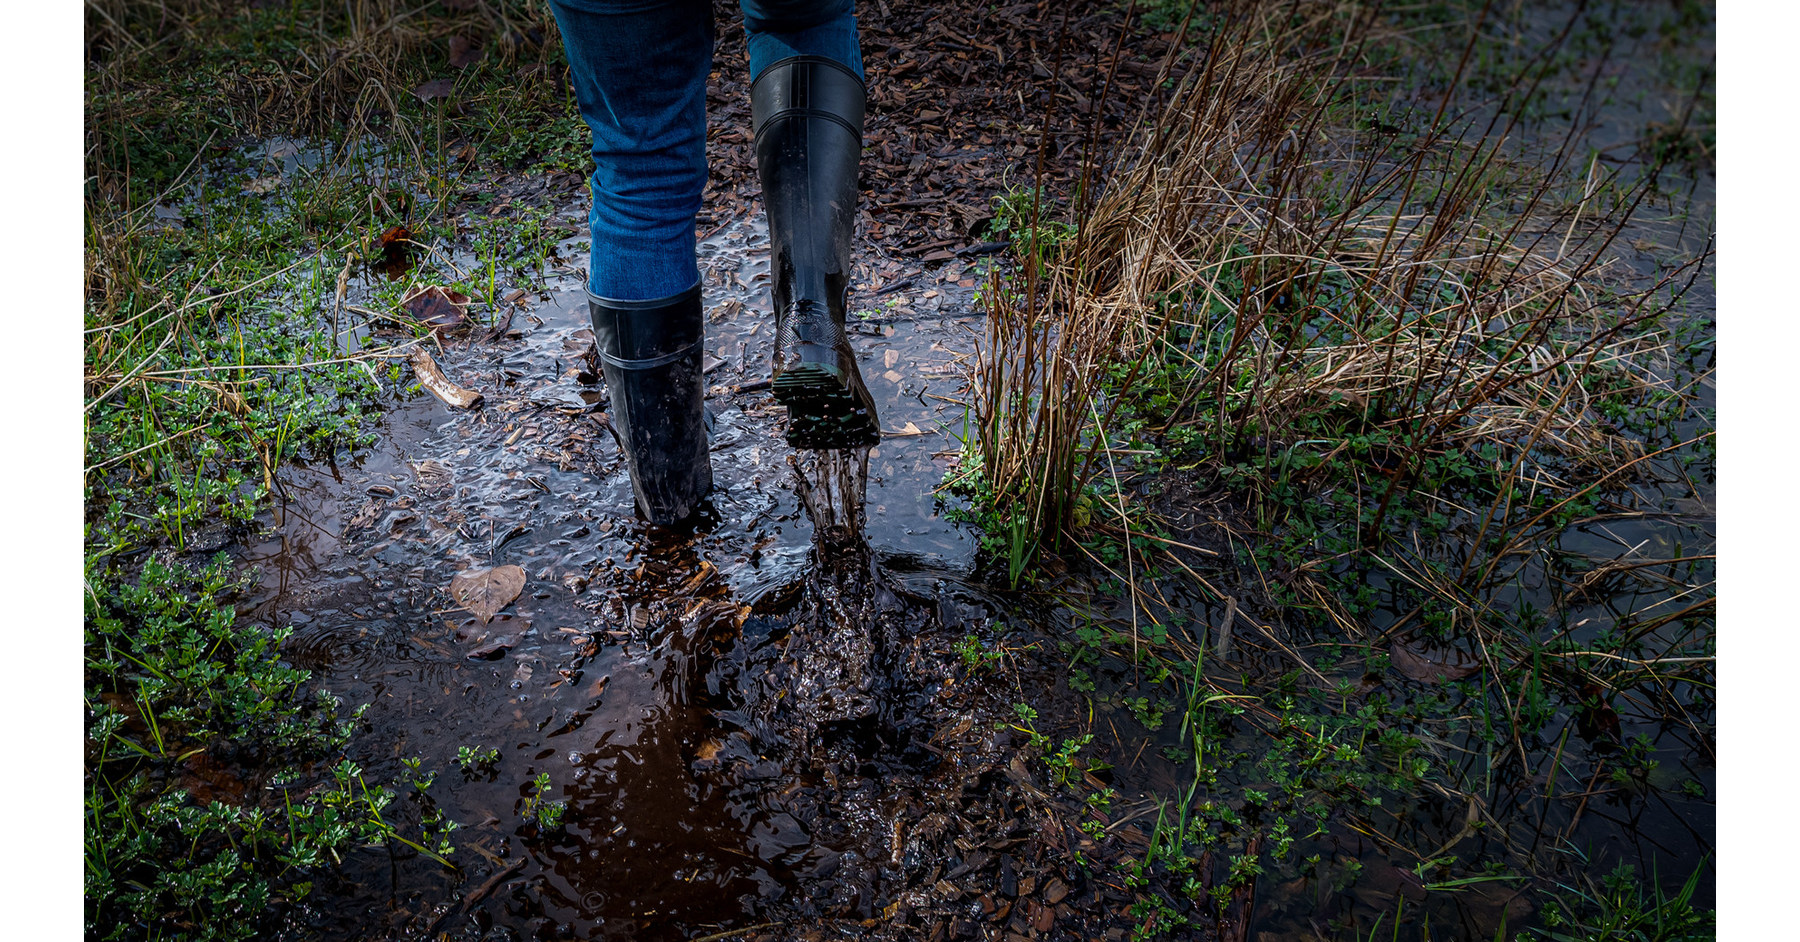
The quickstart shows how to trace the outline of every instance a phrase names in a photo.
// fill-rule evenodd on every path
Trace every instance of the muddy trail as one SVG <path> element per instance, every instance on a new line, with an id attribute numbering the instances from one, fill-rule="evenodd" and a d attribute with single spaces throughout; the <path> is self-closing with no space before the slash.
<path id="1" fill-rule="evenodd" d="M 889 436 L 866 453 L 793 453 L 780 436 L 781 410 L 767 390 L 767 234 L 751 220 L 724 225 L 702 245 L 702 267 L 712 291 L 708 349 L 716 490 L 713 519 L 694 533 L 647 530 L 634 519 L 626 470 L 604 418 L 605 395 L 591 369 L 582 280 L 570 271 L 555 277 L 498 332 L 476 327 L 437 354 L 446 375 L 486 397 L 480 409 L 459 412 L 422 393 L 385 414 L 382 442 L 351 463 L 288 471 L 270 537 L 245 557 L 264 574 L 250 617 L 293 630 L 283 653 L 347 703 L 372 703 L 358 760 L 371 780 L 402 780 L 407 758 L 441 774 L 402 815 L 424 816 L 432 806 L 457 822 L 458 872 L 377 850 L 347 862 L 342 880 L 309 905 L 305 935 L 323 938 L 682 938 L 766 922 L 770 938 L 806 937 L 801 929 L 880 922 L 876 937 L 968 937 L 977 924 L 1016 922 L 1028 932 L 1076 918 L 1070 873 L 1056 874 L 1042 855 L 1068 839 L 1015 750 L 1007 689 L 971 682 L 952 645 L 972 634 L 988 634 L 1007 610 L 973 574 L 973 539 L 947 521 L 936 497 L 959 412 L 946 381 L 969 342 L 970 289 L 950 284 L 927 313 L 860 318 L 856 340 Z M 459 605 L 452 581 L 509 566 L 523 570 L 523 591 L 489 621 Z M 494 762 L 458 768 L 459 748 L 499 751 Z M 567 806 L 558 827 L 533 813 L 554 801 Z"/>
<path id="2" fill-rule="evenodd" d="M 577 174 L 471 174 L 453 194 L 454 212 L 499 221 L 547 212 L 564 239 L 541 271 L 511 273 L 518 290 L 424 344 L 449 380 L 484 397 L 478 408 L 459 411 L 420 391 L 384 408 L 376 444 L 334 464 L 300 461 L 282 469 L 258 538 L 243 546 L 222 530 L 194 541 L 194 552 L 226 550 L 261 576 L 239 615 L 290 633 L 281 654 L 346 704 L 370 704 L 349 753 L 369 783 L 429 780 L 385 812 L 405 832 L 438 815 L 458 823 L 453 870 L 398 844 L 352 855 L 291 911 L 293 938 L 686 939 L 756 925 L 742 938 L 978 938 L 992 935 L 1124 937 L 1126 891 L 1082 879 L 1072 853 L 1095 842 L 1075 829 L 1081 809 L 1045 784 L 1012 725 L 1021 678 L 1035 671 L 1028 638 L 1009 636 L 1008 671 L 974 670 L 956 644 L 1053 619 L 994 596 L 977 570 L 976 534 L 949 521 L 938 489 L 959 448 L 963 366 L 982 325 L 975 292 L 1008 244 L 992 228 L 992 196 L 1028 177 L 1037 155 L 1121 139 L 1155 81 L 1169 38 L 1133 34 L 1096 138 L 1072 123 L 1042 137 L 1034 120 L 1046 102 L 1093 113 L 1095 89 L 1042 89 L 1052 64 L 1097 75 L 1123 14 L 1105 3 L 1075 4 L 1072 22 L 1022 4 L 972 5 L 961 15 L 885 6 L 863 26 L 871 90 L 850 330 L 885 430 L 881 444 L 858 455 L 797 455 L 782 439 L 785 412 L 769 393 L 769 261 L 751 150 L 742 31 L 721 30 L 709 92 L 709 177 L 699 254 L 707 308 L 707 397 L 716 488 L 708 521 L 693 532 L 650 531 L 638 522 L 594 357 L 585 304 L 585 184 Z M 434 267 L 476 269 L 481 260 L 448 245 L 350 273 L 352 302 L 381 280 L 432 281 Z M 343 350 L 407 339 L 407 329 L 349 316 L 331 325 Z M 280 139 L 258 151 L 278 176 L 327 161 L 304 142 Z M 463 605 L 462 582 L 511 585 L 517 572 L 524 583 L 490 618 Z M 1065 181 L 1081 168 L 1056 160 L 1046 179 Z M 1083 30 L 1064 49 L 1057 29 Z M 225 775 L 219 795 L 244 784 Z"/>

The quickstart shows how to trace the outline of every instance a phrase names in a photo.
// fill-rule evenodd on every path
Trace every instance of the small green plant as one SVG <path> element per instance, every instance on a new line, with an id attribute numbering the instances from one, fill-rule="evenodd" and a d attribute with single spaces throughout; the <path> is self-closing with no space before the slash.
<path id="1" fill-rule="evenodd" d="M 1045 760 L 1056 783 L 1065 788 L 1072 788 L 1082 781 L 1085 767 L 1076 760 L 1081 750 L 1092 742 L 1093 734 L 1089 733 L 1064 740 L 1060 748 L 1052 754 L 1046 756 Z"/>
<path id="2" fill-rule="evenodd" d="M 421 773 L 422 757 L 412 757 L 402 760 L 402 765 L 406 772 L 406 779 L 416 792 L 422 793 L 428 790 L 435 781 L 437 772 L 433 771 Z"/>
<path id="3" fill-rule="evenodd" d="M 1035 725 L 1039 713 L 1034 708 L 1022 702 L 1013 703 L 1014 711 L 1019 720 L 1012 728 L 1027 735 L 1030 747 L 1041 752 L 1047 752 L 1050 744 L 1049 738 L 1038 731 Z"/>
<path id="4" fill-rule="evenodd" d="M 465 745 L 459 746 L 455 761 L 464 772 L 470 774 L 490 770 L 496 765 L 499 759 L 499 749 L 492 747 L 483 748 Z"/>
<path id="5" fill-rule="evenodd" d="M 531 783 L 522 808 L 522 817 L 544 831 L 553 831 L 562 827 L 567 808 L 563 800 L 549 800 L 545 797 L 552 787 L 551 777 L 548 772 L 540 772 Z"/>
<path id="6" fill-rule="evenodd" d="M 1642 790 L 1648 787 L 1652 773 L 1658 768 L 1659 762 L 1654 757 L 1655 743 L 1646 736 L 1639 734 L 1626 743 L 1619 765 L 1609 773 L 1610 780 L 1616 784 L 1632 790 Z"/>
<path id="7" fill-rule="evenodd" d="M 1542 915 L 1543 927 L 1530 929 L 1527 937 L 1558 942 L 1600 942 L 1618 939 L 1641 940 L 1645 942 L 1696 942 L 1715 938 L 1717 916 L 1713 910 L 1696 910 L 1691 903 L 1708 862 L 1704 858 L 1674 895 L 1666 897 L 1653 879 L 1647 892 L 1633 865 L 1621 863 L 1596 884 L 1586 880 L 1581 888 L 1565 886 L 1546 903 Z"/>
<path id="8" fill-rule="evenodd" d="M 1052 219 L 1055 210 L 1042 188 L 1016 188 L 1008 193 L 995 196 L 993 204 L 993 222 L 988 234 L 997 241 L 1012 240 L 1014 253 L 1021 257 L 1035 255 L 1041 259 L 1047 259 L 1056 253 L 1061 245 L 1073 237 L 1078 231 L 1075 225 Z"/>
<path id="9" fill-rule="evenodd" d="M 1003 652 L 996 650 L 988 650 L 974 634 L 970 634 L 953 645 L 953 649 L 960 657 L 965 668 L 972 673 L 990 672 L 996 669 L 1004 656 Z"/>
<path id="10" fill-rule="evenodd" d="M 1156 698 L 1154 702 L 1147 696 L 1125 698 L 1125 703 L 1135 718 L 1149 730 L 1156 731 L 1162 727 L 1166 712 L 1173 706 L 1164 699 Z"/>
<path id="11" fill-rule="evenodd" d="M 195 571 L 147 561 L 133 581 L 96 559 L 89 561 L 86 622 L 88 738 L 85 833 L 87 925 L 91 939 L 130 940 L 162 936 L 238 940 L 258 937 L 276 911 L 310 893 L 315 869 L 340 862 L 355 847 L 403 845 L 446 866 L 453 849 L 446 837 L 457 826 L 434 807 L 426 793 L 435 778 L 415 758 L 402 762 L 412 800 L 395 807 L 396 790 L 366 781 L 361 768 L 340 754 L 364 711 L 344 712 L 329 692 L 302 694 L 309 675 L 280 663 L 275 652 L 285 633 L 236 620 L 231 601 L 247 582 L 223 558 Z M 245 763 L 270 775 L 269 787 L 203 797 L 190 770 L 206 762 L 237 780 Z M 418 809 L 418 836 L 404 820 Z M 309 766 L 328 768 L 324 782 Z"/>

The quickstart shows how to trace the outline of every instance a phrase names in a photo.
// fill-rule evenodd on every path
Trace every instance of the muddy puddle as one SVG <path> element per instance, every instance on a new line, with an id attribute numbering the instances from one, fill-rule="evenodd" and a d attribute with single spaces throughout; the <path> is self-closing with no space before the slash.
<path id="1" fill-rule="evenodd" d="M 554 271 L 494 342 L 451 342 L 437 356 L 451 379 L 484 394 L 483 407 L 462 413 L 422 394 L 385 413 L 380 444 L 346 464 L 295 468 L 284 474 L 272 536 L 247 556 L 264 577 L 251 617 L 293 630 L 284 654 L 348 703 L 371 703 L 362 742 L 385 751 L 356 755 L 370 781 L 400 781 L 408 758 L 440 772 L 423 799 L 408 799 L 398 819 L 412 823 L 435 807 L 464 826 L 452 836 L 461 873 L 371 850 L 312 908 L 310 932 L 331 939 L 450 932 L 457 938 L 684 938 L 775 918 L 872 918 L 894 900 L 877 886 L 936 853 L 904 830 L 939 793 L 960 794 L 972 767 L 999 755 L 992 698 L 955 690 L 945 638 L 987 622 L 995 606 L 970 579 L 974 541 L 947 521 L 935 495 L 953 443 L 955 359 L 969 348 L 969 291 L 922 309 L 915 299 L 852 318 L 856 342 L 888 436 L 866 452 L 796 455 L 781 439 L 782 410 L 768 392 L 767 234 L 742 219 L 710 233 L 700 249 L 709 300 L 707 408 L 713 413 L 714 516 L 696 532 L 649 531 L 634 518 L 626 470 L 604 420 L 604 394 L 584 357 L 591 341 L 579 271 Z M 446 589 L 457 573 L 520 566 L 527 580 L 520 596 L 487 624 L 456 605 Z M 457 766 L 461 748 L 499 753 L 490 765 Z M 561 827 L 549 826 L 537 809 L 563 802 Z"/>
<path id="2" fill-rule="evenodd" d="M 1102 878 L 1080 881 L 1068 861 L 1101 850 L 1049 807 L 1043 761 L 1021 758 L 1011 702 L 1038 702 L 1050 740 L 1093 733 L 1084 755 L 1113 767 L 1084 785 L 1116 787 L 1105 853 L 1146 857 L 1163 805 L 1193 787 L 1192 762 L 1171 760 L 1181 714 L 1149 733 L 1138 664 L 1094 666 L 1089 690 L 1070 689 L 1057 647 L 1092 610 L 1018 613 L 975 577 L 976 543 L 936 492 L 958 446 L 960 366 L 979 330 L 972 259 L 894 281 L 877 249 L 865 246 L 852 292 L 852 335 L 887 434 L 868 454 L 798 455 L 782 441 L 783 410 L 769 393 L 768 236 L 754 218 L 730 218 L 701 239 L 715 494 L 709 523 L 692 533 L 649 530 L 640 524 L 592 363 L 578 242 L 563 242 L 552 269 L 521 279 L 505 305 L 433 351 L 448 377 L 486 398 L 481 409 L 459 412 L 422 393 L 391 405 L 376 446 L 339 465 L 284 469 L 269 537 L 244 555 L 264 580 L 248 616 L 292 631 L 283 653 L 347 703 L 371 703 L 352 753 L 370 782 L 405 782 L 409 759 L 438 774 L 423 798 L 403 796 L 388 814 L 408 834 L 435 808 L 458 823 L 454 872 L 401 848 L 362 851 L 302 909 L 307 938 L 690 939 L 752 926 L 772 940 L 870 920 L 880 938 L 1122 938 L 1132 894 Z M 1686 690 L 1671 698 L 1618 697 L 1606 715 L 1560 706 L 1547 739 L 1517 745 L 1531 762 L 1510 765 L 1469 728 L 1420 725 L 1454 792 L 1403 800 L 1299 845 L 1324 863 L 1309 875 L 1270 874 L 1241 911 L 1241 938 L 1328 938 L 1327 924 L 1390 925 L 1397 905 L 1430 913 L 1439 937 L 1487 938 L 1536 916 L 1529 888 L 1509 878 L 1427 891 L 1423 860 L 1491 861 L 1567 885 L 1626 861 L 1657 869 L 1666 893 L 1712 853 L 1714 766 L 1708 703 Z M 1711 597 L 1713 485 L 1689 448 L 1652 463 L 1618 495 L 1528 559 L 1497 604 L 1537 612 L 1584 647 Z M 1280 620 L 1175 589 L 1148 614 L 1200 627 L 1189 645 L 1218 647 L 1217 626 L 1236 620 L 1240 634 L 1205 670 L 1216 688 L 1263 696 L 1307 671 L 1326 688 L 1375 684 L 1356 661 L 1324 666 L 1326 647 Z M 1655 278 L 1709 249 L 1713 179 L 1702 173 L 1690 189 L 1652 199 L 1619 239 L 1620 278 Z M 1042 673 L 1022 690 L 974 682 L 953 646 L 972 633 L 989 639 L 1003 620 L 1044 644 L 1013 666 Z M 510 565 L 524 572 L 523 592 L 487 624 L 457 605 L 448 588 L 456 575 Z M 1600 169 L 1620 163 L 1659 103 L 1640 99 L 1596 112 L 1585 127 Z M 1446 686 L 1385 669 L 1376 694 L 1428 714 Z M 1622 746 L 1642 738 L 1651 787 L 1607 788 Z M 1672 357 L 1666 379 L 1710 411 L 1712 380 Z M 1425 650 L 1402 638 L 1382 647 L 1462 668 L 1481 652 Z M 1711 266 L 1686 297 L 1694 318 L 1712 318 Z M 1675 649 L 1688 622 L 1677 617 L 1652 631 L 1655 644 Z M 1250 755 L 1267 746 L 1261 734 L 1240 728 L 1227 746 Z M 1396 596 L 1407 577 L 1375 574 L 1371 589 Z M 1386 633 L 1407 611 L 1391 605 L 1367 628 Z M 1704 432 L 1691 417 L 1651 449 Z M 461 750 L 496 752 L 494 762 L 457 765 Z M 580 230 L 585 210 L 570 206 L 558 221 Z M 1694 902 L 1712 905 L 1709 877 Z M 1057 847 L 1055 868 L 1033 853 Z M 1668 722 L 1690 708 L 1701 722 Z"/>

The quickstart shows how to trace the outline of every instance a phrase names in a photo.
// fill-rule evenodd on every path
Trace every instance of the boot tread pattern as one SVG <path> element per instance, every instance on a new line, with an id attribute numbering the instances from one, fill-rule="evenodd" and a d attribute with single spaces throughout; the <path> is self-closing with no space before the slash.
<path id="1" fill-rule="evenodd" d="M 878 444 L 880 435 L 871 398 L 858 377 L 851 377 L 848 382 L 831 371 L 816 365 L 808 364 L 784 371 L 773 383 L 774 396 L 788 408 L 790 423 L 786 439 L 792 447 L 803 449 L 835 449 Z"/>

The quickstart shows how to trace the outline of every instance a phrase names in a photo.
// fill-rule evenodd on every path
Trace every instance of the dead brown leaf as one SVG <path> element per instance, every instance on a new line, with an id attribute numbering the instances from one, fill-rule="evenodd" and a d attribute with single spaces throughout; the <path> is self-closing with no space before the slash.
<path id="1" fill-rule="evenodd" d="M 440 334 L 463 325 L 467 320 L 467 313 L 470 301 L 469 296 L 440 285 L 416 286 L 400 301 L 400 307 L 412 319 L 431 328 Z"/>
<path id="2" fill-rule="evenodd" d="M 516 646 L 530 628 L 530 620 L 510 615 L 498 615 L 486 632 L 480 636 L 477 644 L 466 652 L 465 657 L 477 660 L 497 660 L 507 651 Z"/>
<path id="3" fill-rule="evenodd" d="M 1404 641 L 1397 641 L 1390 647 L 1390 661 L 1392 666 L 1410 679 L 1426 683 L 1445 683 L 1465 679 L 1480 671 L 1480 663 L 1460 652 L 1433 652 L 1413 647 Z"/>
<path id="4" fill-rule="evenodd" d="M 447 99 L 451 97 L 454 89 L 454 80 L 446 78 L 428 80 L 415 89 L 415 95 L 423 101 L 428 102 L 437 99 Z"/>
<path id="5" fill-rule="evenodd" d="M 478 62 L 484 57 L 485 51 L 481 44 L 461 35 L 451 36 L 449 43 L 449 63 L 452 67 L 460 70 L 465 69 Z"/>
<path id="6" fill-rule="evenodd" d="M 427 350 L 421 347 L 412 351 L 410 362 L 421 387 L 453 408 L 472 408 L 482 402 L 483 397 L 480 393 L 459 386 L 449 380 Z"/>
<path id="7" fill-rule="evenodd" d="M 925 434 L 914 422 L 908 420 L 900 430 L 884 430 L 882 434 L 884 438 L 914 437 Z"/>
<path id="8" fill-rule="evenodd" d="M 478 617 L 484 625 L 490 622 L 497 613 L 520 595 L 526 582 L 526 573 L 518 565 L 504 565 L 486 570 L 466 570 L 453 577 L 449 589 L 450 596 L 462 607 Z"/>

